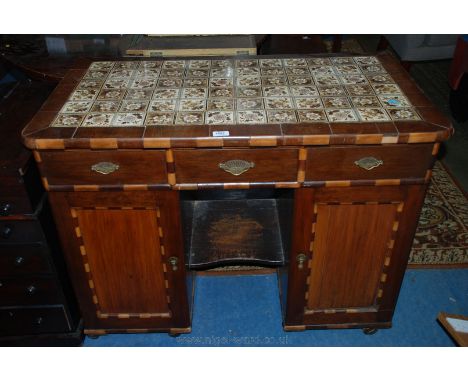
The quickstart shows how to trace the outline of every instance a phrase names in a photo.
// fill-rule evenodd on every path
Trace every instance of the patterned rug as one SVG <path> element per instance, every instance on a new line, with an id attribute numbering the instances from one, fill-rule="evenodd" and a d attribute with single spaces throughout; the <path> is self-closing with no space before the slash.
<path id="1" fill-rule="evenodd" d="M 409 261 L 411 267 L 468 267 L 468 201 L 462 190 L 458 187 L 441 163 L 437 162 L 433 171 L 433 177 L 426 196 Z"/>

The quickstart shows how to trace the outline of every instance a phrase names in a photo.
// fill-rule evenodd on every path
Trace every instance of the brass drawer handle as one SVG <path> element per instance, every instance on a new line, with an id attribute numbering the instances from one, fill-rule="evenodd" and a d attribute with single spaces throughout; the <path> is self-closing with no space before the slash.
<path id="1" fill-rule="evenodd" d="M 91 170 L 104 175 L 107 175 L 114 172 L 119 169 L 119 165 L 111 162 L 100 162 L 93 165 L 92 164 Z"/>
<path id="2" fill-rule="evenodd" d="M 219 168 L 220 168 L 229 173 L 230 173 L 235 176 L 238 176 L 252 168 L 256 167 L 255 166 L 254 162 L 251 162 L 243 160 L 237 159 L 233 159 L 235 160 L 230 160 L 223 163 L 219 163 Z"/>
<path id="3" fill-rule="evenodd" d="M 357 166 L 368 171 L 380 166 L 381 165 L 383 165 L 383 161 L 378 159 L 374 157 L 364 157 L 354 162 Z"/>

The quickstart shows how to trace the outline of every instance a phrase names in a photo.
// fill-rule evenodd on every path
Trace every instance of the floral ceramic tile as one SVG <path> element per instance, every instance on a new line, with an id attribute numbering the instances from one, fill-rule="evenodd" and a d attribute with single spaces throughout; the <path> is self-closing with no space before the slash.
<path id="1" fill-rule="evenodd" d="M 255 87 L 244 87 L 246 88 L 241 87 L 237 87 L 236 89 L 236 93 L 237 97 L 257 97 L 262 96 L 262 93 L 261 88 Z"/>
<path id="2" fill-rule="evenodd" d="M 70 101 L 65 103 L 60 112 L 63 113 L 86 113 L 91 108 L 92 102 L 93 101 Z"/>
<path id="3" fill-rule="evenodd" d="M 264 76 L 284 76 L 285 74 L 285 73 L 284 69 L 280 68 L 261 68 L 261 75 Z"/>
<path id="4" fill-rule="evenodd" d="M 401 92 L 399 88 L 396 84 L 372 84 L 373 88 L 376 94 L 400 94 Z"/>
<path id="5" fill-rule="evenodd" d="M 292 109 L 293 105 L 291 99 L 287 97 L 273 97 L 271 98 L 265 98 L 264 101 L 266 110 L 267 109 Z"/>
<path id="6" fill-rule="evenodd" d="M 87 80 L 82 80 L 77 87 L 79 89 L 100 89 L 104 81 L 102 80 L 98 80 L 91 79 Z"/>
<path id="7" fill-rule="evenodd" d="M 265 86 L 267 87 L 263 87 L 263 92 L 264 96 L 269 97 L 288 96 L 289 94 L 288 87 L 286 86 Z"/>
<path id="8" fill-rule="evenodd" d="M 234 113 L 229 111 L 209 111 L 205 113 L 205 120 L 207 124 L 230 124 L 234 123 Z"/>
<path id="9" fill-rule="evenodd" d="M 145 112 L 148 105 L 148 101 L 130 100 L 126 100 L 122 102 L 119 112 Z"/>
<path id="10" fill-rule="evenodd" d="M 402 95 L 397 94 L 395 95 L 382 95 L 378 96 L 378 97 L 385 108 L 401 108 L 410 107 L 411 105 L 407 98 Z"/>
<path id="11" fill-rule="evenodd" d="M 176 103 L 177 101 L 173 99 L 165 99 L 161 100 L 152 100 L 149 105 L 148 110 L 148 111 L 152 112 L 169 111 L 174 111 L 176 107 Z"/>
<path id="12" fill-rule="evenodd" d="M 364 56 L 362 57 L 354 57 L 354 61 L 359 65 L 367 65 L 380 64 L 379 60 L 376 57 L 372 56 Z"/>
<path id="13" fill-rule="evenodd" d="M 114 115 L 114 120 L 113 118 L 112 124 L 116 126 L 142 126 L 145 119 L 145 113 L 138 113 L 134 112 L 136 113 L 118 113 Z"/>
<path id="14" fill-rule="evenodd" d="M 268 110 L 267 113 L 268 122 L 273 123 L 292 123 L 297 122 L 296 115 L 294 111 L 290 110 Z"/>
<path id="15" fill-rule="evenodd" d="M 160 70 L 155 68 L 142 68 L 137 70 L 136 69 L 135 76 L 138 77 L 142 77 L 157 78 L 160 74 Z"/>
<path id="16" fill-rule="evenodd" d="M 262 98 L 240 98 L 242 99 L 237 99 L 237 110 L 248 110 L 263 109 L 263 103 Z"/>
<path id="17" fill-rule="evenodd" d="M 356 65 L 351 65 L 347 64 L 349 65 L 344 65 L 336 66 L 336 71 L 339 72 L 337 73 L 342 75 L 355 74 L 361 74 L 361 72 L 358 66 Z"/>
<path id="18" fill-rule="evenodd" d="M 310 66 L 309 69 L 312 74 L 317 75 L 315 74 L 331 75 L 335 75 L 335 70 L 334 72 L 333 66 Z"/>
<path id="19" fill-rule="evenodd" d="M 183 60 L 166 60 L 165 62 L 164 60 L 163 68 L 168 69 L 184 69 L 186 65 L 185 61 Z"/>
<path id="20" fill-rule="evenodd" d="M 367 84 L 363 84 L 361 85 L 347 85 L 346 87 L 347 91 L 350 95 L 354 95 L 358 96 L 363 95 L 375 95 L 371 86 Z"/>
<path id="21" fill-rule="evenodd" d="M 327 117 L 330 122 L 351 122 L 358 121 L 358 120 L 352 109 L 326 109 L 326 111 Z"/>
<path id="22" fill-rule="evenodd" d="M 162 69 L 160 73 L 160 77 L 163 78 L 177 78 L 184 77 L 184 70 L 182 69 Z"/>
<path id="23" fill-rule="evenodd" d="M 185 88 L 186 87 L 207 87 L 208 85 L 208 79 L 206 78 L 188 78 L 186 79 L 185 79 L 183 84 Z"/>
<path id="24" fill-rule="evenodd" d="M 369 65 L 362 65 L 360 68 L 362 72 L 366 74 L 375 73 L 386 73 L 386 71 L 381 64 L 371 64 Z"/>
<path id="25" fill-rule="evenodd" d="M 297 109 L 314 109 L 323 108 L 322 103 L 320 97 L 307 97 L 305 98 L 296 98 L 294 99 L 295 103 Z"/>
<path id="26" fill-rule="evenodd" d="M 177 88 L 182 86 L 183 80 L 179 78 L 160 78 L 157 83 L 158 88 L 159 87 L 170 88 Z"/>
<path id="27" fill-rule="evenodd" d="M 262 68 L 280 68 L 283 66 L 282 63 L 281 59 L 262 59 L 260 60 L 259 60 L 261 69 Z"/>
<path id="28" fill-rule="evenodd" d="M 232 68 L 233 66 L 233 62 L 230 60 L 213 60 L 211 63 L 211 67 L 214 68 Z"/>
<path id="29" fill-rule="evenodd" d="M 110 61 L 97 61 L 92 63 L 91 62 L 89 69 L 92 70 L 109 70 L 113 68 L 114 64 L 114 62 Z"/>
<path id="30" fill-rule="evenodd" d="M 299 119 L 300 122 L 326 122 L 327 120 L 325 113 L 323 110 L 298 110 L 297 112 Z"/>
<path id="31" fill-rule="evenodd" d="M 337 85 L 333 85 L 335 86 L 322 86 L 318 87 L 318 90 L 321 96 L 345 96 L 346 94 L 345 88 L 342 88 L 344 87 Z"/>
<path id="32" fill-rule="evenodd" d="M 247 110 L 243 111 L 238 111 L 236 112 L 237 118 L 237 122 L 241 124 L 255 124 L 264 123 L 266 122 L 266 118 L 265 111 L 263 110 Z"/>
<path id="33" fill-rule="evenodd" d="M 85 74 L 83 78 L 86 79 L 92 79 L 101 80 L 105 79 L 108 75 L 108 71 L 98 70 L 88 70 L 86 74 Z"/>
<path id="34" fill-rule="evenodd" d="M 187 77 L 195 77 L 199 78 L 208 77 L 210 72 L 208 69 L 189 69 L 187 72 Z"/>
<path id="35" fill-rule="evenodd" d="M 94 100 L 97 96 L 98 94 L 98 90 L 96 89 L 78 89 L 73 92 L 69 98 L 70 101 L 90 101 Z"/>
<path id="36" fill-rule="evenodd" d="M 112 125 L 112 121 L 115 114 L 111 113 L 88 113 L 82 124 L 82 126 L 87 127 L 107 127 Z"/>
<path id="37" fill-rule="evenodd" d="M 215 68 L 211 70 L 210 75 L 212 77 L 226 77 L 230 78 L 233 77 L 234 73 L 234 70 L 231 68 Z"/>
<path id="38" fill-rule="evenodd" d="M 330 59 L 333 65 L 350 65 L 354 64 L 353 58 L 349 57 L 334 57 Z"/>
<path id="39" fill-rule="evenodd" d="M 326 66 L 331 65 L 331 62 L 329 58 L 308 58 L 306 60 L 310 66 Z"/>
<path id="40" fill-rule="evenodd" d="M 136 78 L 132 83 L 130 87 L 133 89 L 154 89 L 156 86 L 157 80 L 152 78 Z"/>
<path id="41" fill-rule="evenodd" d="M 240 68 L 236 68 L 236 75 L 239 76 L 256 76 L 260 75 L 260 69 L 257 67 L 238 67 Z"/>
<path id="42" fill-rule="evenodd" d="M 179 106 L 179 110 L 182 111 L 204 111 L 206 106 L 206 103 L 204 99 L 185 99 L 180 101 Z"/>
<path id="43" fill-rule="evenodd" d="M 341 83 L 340 82 L 337 76 L 333 75 L 317 74 L 314 77 L 316 84 L 322 86 L 334 85 L 338 85 Z"/>
<path id="44" fill-rule="evenodd" d="M 153 95 L 153 99 L 171 99 L 176 98 L 178 97 L 180 93 L 180 89 L 174 88 L 166 88 L 160 89 L 162 88 L 158 88 L 154 90 Z"/>
<path id="45" fill-rule="evenodd" d="M 112 79 L 107 79 L 103 86 L 103 89 L 123 89 L 128 88 L 129 82 L 130 82 L 130 78 L 116 78 Z"/>
<path id="46" fill-rule="evenodd" d="M 387 111 L 393 120 L 419 120 L 421 119 L 414 109 L 408 108 L 404 108 L 400 109 L 387 109 Z"/>
<path id="47" fill-rule="evenodd" d="M 206 98 L 207 96 L 207 89 L 205 88 L 184 88 L 182 91 L 181 98 Z"/>
<path id="48" fill-rule="evenodd" d="M 140 62 L 139 68 L 161 68 L 162 66 L 162 61 L 144 61 Z"/>
<path id="49" fill-rule="evenodd" d="M 53 127 L 76 127 L 80 125 L 83 120 L 85 116 L 84 114 L 58 114 L 57 116 L 51 125 Z"/>
<path id="50" fill-rule="evenodd" d="M 289 84 L 295 86 L 301 86 L 310 85 L 314 85 L 314 81 L 313 81 L 312 77 L 304 76 L 289 76 L 288 79 Z"/>
<path id="51" fill-rule="evenodd" d="M 393 79 L 387 74 L 383 73 L 379 74 L 377 74 L 367 75 L 367 78 L 371 84 L 377 84 L 394 83 Z"/>
<path id="52" fill-rule="evenodd" d="M 115 63 L 114 68 L 121 69 L 119 68 L 126 69 L 134 69 L 138 67 L 139 66 L 139 62 L 137 61 L 121 61 Z"/>
<path id="53" fill-rule="evenodd" d="M 176 124 L 203 124 L 204 120 L 204 113 L 202 112 L 178 112 L 176 118 Z"/>
<path id="54" fill-rule="evenodd" d="M 244 59 L 240 60 L 237 60 L 235 61 L 236 65 L 236 67 L 258 67 L 258 60 L 254 59 Z"/>
<path id="55" fill-rule="evenodd" d="M 146 125 L 150 126 L 151 125 L 172 125 L 174 122 L 174 113 L 168 112 L 149 112 L 146 117 L 145 124 Z"/>
<path id="56" fill-rule="evenodd" d="M 98 100 L 119 100 L 123 98 L 126 93 L 126 91 L 122 89 L 104 89 L 99 92 L 99 93 L 97 97 Z"/>
<path id="57" fill-rule="evenodd" d="M 325 108 L 348 108 L 352 106 L 350 104 L 347 97 L 324 97 L 322 98 L 324 105 Z"/>
<path id="58" fill-rule="evenodd" d="M 313 96 L 318 96 L 319 94 L 317 88 L 314 86 L 291 86 L 290 89 L 292 95 L 297 97 L 304 96 L 310 97 Z"/>
<path id="59" fill-rule="evenodd" d="M 355 107 L 362 107 L 360 108 L 367 107 L 380 107 L 381 105 L 379 101 L 376 97 L 372 96 L 353 96 L 355 97 L 351 97 L 352 102 Z"/>
<path id="60" fill-rule="evenodd" d="M 311 74 L 311 73 L 308 68 L 309 67 L 287 67 L 286 70 L 286 74 L 289 76 L 307 76 Z"/>
<path id="61" fill-rule="evenodd" d="M 209 69 L 211 65 L 211 61 L 209 60 L 190 60 L 188 63 L 189 70 L 190 69 Z"/>
<path id="62" fill-rule="evenodd" d="M 233 99 L 229 98 L 221 98 L 217 99 L 209 99 L 207 105 L 207 110 L 222 110 L 220 111 L 229 110 L 233 110 L 234 108 L 234 103 Z"/>
<path id="63" fill-rule="evenodd" d="M 285 67 L 307 67 L 307 61 L 303 58 L 292 58 L 290 59 L 283 59 L 283 63 Z"/>
<path id="64" fill-rule="evenodd" d="M 233 88 L 210 88 L 209 91 L 209 96 L 213 98 L 229 98 L 234 96 L 234 92 Z"/>
<path id="65" fill-rule="evenodd" d="M 361 120 L 366 121 L 386 121 L 390 120 L 390 119 L 387 114 L 383 108 L 357 108 L 356 110 Z"/>
<path id="66" fill-rule="evenodd" d="M 343 84 L 347 85 L 356 84 L 367 84 L 367 80 L 365 76 L 363 75 L 343 75 L 342 77 L 341 75 L 341 79 L 343 83 Z"/>
<path id="67" fill-rule="evenodd" d="M 213 88 L 224 88 L 229 87 L 229 88 L 233 86 L 233 79 L 231 78 L 211 78 L 210 81 L 209 86 Z"/>
<path id="68" fill-rule="evenodd" d="M 133 76 L 134 75 L 134 71 L 129 69 L 113 69 L 109 74 L 108 78 L 112 79 L 117 78 L 129 78 Z"/>
<path id="69" fill-rule="evenodd" d="M 128 90 L 125 96 L 125 99 L 140 100 L 149 99 L 153 98 L 152 97 L 153 92 L 152 89 L 132 89 Z"/>
<path id="70" fill-rule="evenodd" d="M 286 77 L 274 76 L 270 76 L 272 77 L 262 77 L 261 81 L 263 86 L 276 86 L 285 85 L 287 84 Z"/>
<path id="71" fill-rule="evenodd" d="M 103 113 L 108 113 L 117 112 L 119 109 L 120 105 L 120 101 L 96 101 L 91 108 L 90 112 Z"/>
<path id="72" fill-rule="evenodd" d="M 238 77 L 237 80 L 237 86 L 242 87 L 257 87 L 261 85 L 261 82 L 260 77 L 255 77 L 246 76 L 242 77 Z"/>

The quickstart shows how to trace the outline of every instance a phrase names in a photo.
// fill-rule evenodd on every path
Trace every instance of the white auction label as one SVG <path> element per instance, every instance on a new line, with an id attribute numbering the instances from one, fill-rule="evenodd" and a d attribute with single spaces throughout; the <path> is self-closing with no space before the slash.
<path id="1" fill-rule="evenodd" d="M 212 135 L 215 137 L 225 137 L 230 135 L 229 132 L 230 131 L 213 131 Z"/>

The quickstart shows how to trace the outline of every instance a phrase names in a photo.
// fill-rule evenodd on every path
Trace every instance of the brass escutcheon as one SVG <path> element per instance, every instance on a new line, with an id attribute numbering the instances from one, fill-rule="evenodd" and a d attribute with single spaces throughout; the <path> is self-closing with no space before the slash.
<path id="1" fill-rule="evenodd" d="M 225 171 L 230 173 L 235 176 L 238 176 L 252 168 L 256 167 L 255 166 L 254 162 L 251 162 L 243 160 L 238 159 L 234 159 L 223 163 L 219 163 L 219 168 L 223 169 Z"/>
<path id="2" fill-rule="evenodd" d="M 383 165 L 383 161 L 378 159 L 374 157 L 364 157 L 354 162 L 357 166 L 366 170 L 371 170 L 381 165 Z"/>
<path id="3" fill-rule="evenodd" d="M 100 162 L 93 165 L 92 164 L 91 170 L 101 174 L 106 175 L 111 173 L 119 169 L 119 165 L 111 162 Z"/>

